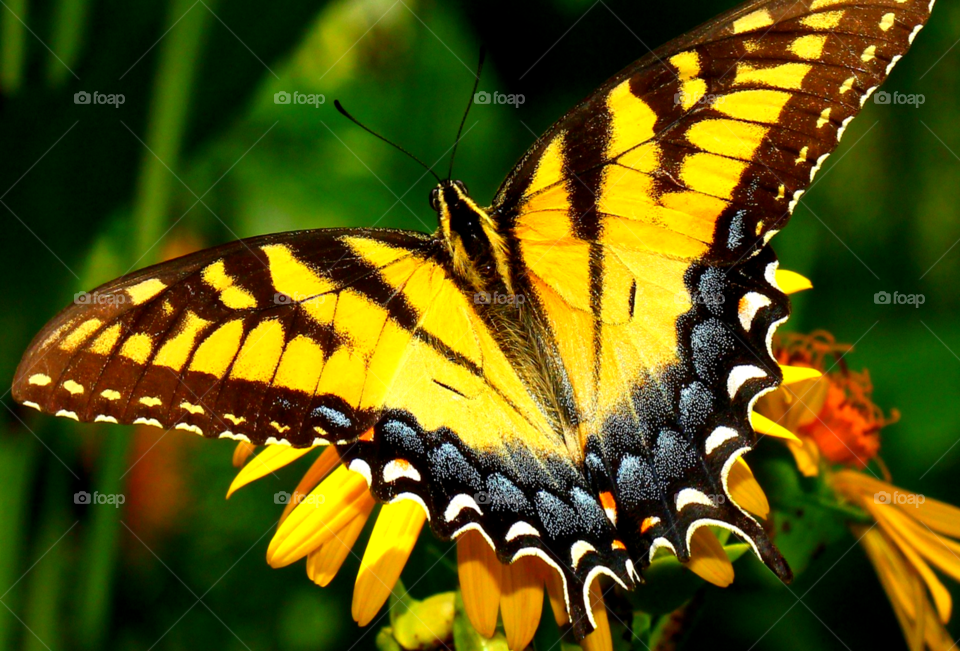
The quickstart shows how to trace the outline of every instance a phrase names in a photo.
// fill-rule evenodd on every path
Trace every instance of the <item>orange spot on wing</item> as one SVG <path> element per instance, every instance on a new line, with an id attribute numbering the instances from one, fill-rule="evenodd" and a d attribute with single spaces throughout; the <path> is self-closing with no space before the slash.
<path id="1" fill-rule="evenodd" d="M 601 492 L 599 496 L 602 507 L 606 510 L 608 509 L 612 509 L 616 512 L 616 503 L 614 498 L 611 492 L 605 491 L 606 492 Z"/>

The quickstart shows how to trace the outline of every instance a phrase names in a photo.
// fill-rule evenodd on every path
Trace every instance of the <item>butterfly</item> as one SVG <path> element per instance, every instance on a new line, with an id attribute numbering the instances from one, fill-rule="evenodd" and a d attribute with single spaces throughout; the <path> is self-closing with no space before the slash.
<path id="1" fill-rule="evenodd" d="M 726 527 L 746 541 L 779 578 L 790 580 L 789 567 L 761 525 L 730 498 L 726 480 L 733 466 L 758 440 L 750 415 L 755 401 L 784 380 L 770 349 L 773 332 L 789 315 L 789 301 L 777 282 L 777 259 L 770 245 L 853 119 L 911 45 L 933 8 L 929 0 L 757 0 L 729 12 L 632 63 L 566 114 L 535 142 L 502 184 L 489 207 L 480 207 L 460 180 L 441 180 L 429 197 L 439 225 L 435 234 L 369 229 L 298 231 L 245 239 L 156 265 L 101 286 L 92 295 L 111 298 L 67 307 L 36 336 L 17 370 L 12 395 L 22 404 L 77 421 L 144 424 L 264 445 L 336 446 L 343 464 L 364 476 L 378 502 L 412 499 L 423 506 L 435 535 L 450 540 L 468 531 L 480 531 L 504 563 L 534 554 L 560 573 L 568 613 L 579 638 L 594 628 L 587 589 L 599 574 L 631 589 L 658 548 L 689 560 L 691 535 L 704 524 Z"/>

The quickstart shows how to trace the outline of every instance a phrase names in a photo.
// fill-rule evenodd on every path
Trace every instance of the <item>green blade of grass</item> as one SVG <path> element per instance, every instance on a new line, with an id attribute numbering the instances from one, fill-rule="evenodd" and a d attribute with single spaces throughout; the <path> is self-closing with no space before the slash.
<path id="1" fill-rule="evenodd" d="M 21 85 L 25 61 L 26 47 L 26 29 L 23 22 L 27 16 L 27 0 L 7 0 L 0 12 L 0 90 L 5 94 L 14 94 Z"/>

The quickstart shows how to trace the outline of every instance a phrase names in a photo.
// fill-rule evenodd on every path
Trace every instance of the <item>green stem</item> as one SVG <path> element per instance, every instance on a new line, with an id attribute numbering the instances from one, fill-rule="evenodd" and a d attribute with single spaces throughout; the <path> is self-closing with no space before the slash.
<path id="1" fill-rule="evenodd" d="M 46 473 L 47 478 L 42 520 L 33 550 L 35 564 L 25 579 L 29 586 L 27 600 L 23 618 L 31 634 L 24 637 L 24 650 L 29 651 L 42 651 L 46 649 L 61 648 L 64 637 L 62 625 L 61 603 L 70 547 L 69 534 L 74 529 L 68 514 L 69 497 L 66 472 L 60 467 Z"/>
<path id="2" fill-rule="evenodd" d="M 0 90 L 5 94 L 13 94 L 20 88 L 24 68 L 26 48 L 26 30 L 22 21 L 27 21 L 27 0 L 7 0 L 4 7 L 0 7 Z"/>
<path id="3" fill-rule="evenodd" d="M 88 508 L 92 515 L 86 524 L 87 530 L 82 556 L 86 562 L 81 571 L 80 592 L 77 605 L 79 626 L 79 647 L 87 649 L 105 649 L 104 641 L 109 625 L 109 613 L 112 597 L 113 580 L 119 548 L 118 544 L 121 510 L 112 506 L 91 504 Z M 124 473 L 128 470 L 127 457 L 132 431 L 129 427 L 118 432 L 114 429 L 109 437 L 105 438 L 94 484 L 96 492 L 106 495 L 118 495 L 124 490 Z"/>
<path id="4" fill-rule="evenodd" d="M 141 168 L 134 205 L 134 218 L 137 230 L 135 251 L 147 262 L 156 260 L 159 255 L 159 240 L 163 237 L 172 189 L 181 183 L 177 178 L 184 130 L 189 110 L 189 101 L 199 59 L 204 29 L 213 17 L 208 7 L 214 2 L 196 3 L 191 0 L 172 0 L 167 24 L 180 21 L 161 43 L 161 52 L 150 111 Z"/>
<path id="5" fill-rule="evenodd" d="M 51 86 L 58 86 L 71 74 L 71 70 L 75 67 L 79 58 L 87 31 L 90 2 L 86 0 L 59 0 L 56 4 L 49 48 L 57 55 L 49 54 L 47 58 L 47 79 Z"/>
<path id="6" fill-rule="evenodd" d="M 30 502 L 29 489 L 33 483 L 39 444 L 33 437 L 13 436 L 4 431 L 4 436 L 0 438 L 0 476 L 2 483 L 0 494 L 0 584 L 7 593 L 2 598 L 4 604 L 16 612 L 18 589 L 10 590 L 24 569 L 20 561 L 27 535 L 26 514 Z M 0 617 L 0 649 L 14 649 L 13 637 L 22 629 L 13 616 Z"/>
<path id="7" fill-rule="evenodd" d="M 177 178 L 184 131 L 189 111 L 189 100 L 200 57 L 203 32 L 213 17 L 207 7 L 213 2 L 195 3 L 191 0 L 173 0 L 170 5 L 167 24 L 176 26 L 161 41 L 157 71 L 144 141 L 145 145 L 133 208 L 136 235 L 130 263 L 142 255 L 141 264 L 158 260 L 160 253 L 160 241 L 165 233 L 173 188 L 180 184 Z M 89 564 L 84 569 L 78 603 L 80 611 L 80 645 L 87 649 L 103 649 L 108 630 L 113 578 L 117 559 L 120 528 L 120 509 L 99 507 L 93 514 L 84 555 Z M 123 479 L 128 471 L 127 455 L 132 432 L 114 431 L 106 439 L 95 489 L 106 494 L 117 494 L 123 491 Z"/>

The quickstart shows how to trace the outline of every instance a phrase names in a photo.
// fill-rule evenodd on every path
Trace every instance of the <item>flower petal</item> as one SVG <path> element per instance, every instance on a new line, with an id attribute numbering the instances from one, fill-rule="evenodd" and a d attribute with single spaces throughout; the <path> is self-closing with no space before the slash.
<path id="1" fill-rule="evenodd" d="M 817 379 L 823 376 L 823 373 L 817 369 L 810 367 L 785 365 L 781 363 L 780 367 L 783 374 L 783 379 L 782 384 L 785 385 L 793 384 L 807 380 Z"/>
<path id="2" fill-rule="evenodd" d="M 885 509 L 882 513 L 884 517 L 879 523 L 888 531 L 895 530 L 907 540 L 918 552 L 942 571 L 950 576 L 955 580 L 960 581 L 960 544 L 941 536 L 910 519 L 901 510 L 885 505 L 878 505 Z M 864 504 L 873 512 L 872 505 L 866 499 Z"/>
<path id="3" fill-rule="evenodd" d="M 495 634 L 501 594 L 501 571 L 502 565 L 487 541 L 478 531 L 468 530 L 457 539 L 458 569 L 464 609 L 470 621 L 479 634 L 490 639 Z"/>
<path id="4" fill-rule="evenodd" d="M 944 534 L 954 538 L 960 538 L 960 508 L 925 496 L 922 501 L 918 499 L 907 500 L 903 503 L 897 503 L 898 507 L 903 510 L 912 518 L 926 525 L 936 532 Z M 881 481 L 862 473 L 849 470 L 845 470 L 837 473 L 835 481 L 840 481 L 855 486 L 863 493 L 870 494 L 885 492 L 891 493 L 895 491 L 909 496 L 911 493 L 886 482 Z"/>
<path id="5" fill-rule="evenodd" d="M 898 503 L 898 507 L 906 511 L 915 519 L 937 532 L 956 538 L 960 538 L 960 509 L 952 505 L 926 497 L 922 504 L 910 505 Z"/>
<path id="6" fill-rule="evenodd" d="M 313 581 L 323 587 L 329 584 L 335 576 L 352 549 L 363 529 L 375 504 L 373 496 L 366 492 L 365 497 L 358 505 L 360 513 L 335 534 L 333 538 L 308 555 L 307 564 L 307 575 Z"/>
<path id="7" fill-rule="evenodd" d="M 720 587 L 727 587 L 734 581 L 734 569 L 725 551 L 713 532 L 705 525 L 695 530 L 690 543 L 691 560 L 685 566 L 705 580 Z"/>
<path id="8" fill-rule="evenodd" d="M 227 494 L 227 499 L 238 489 L 271 473 L 280 468 L 289 464 L 310 452 L 313 448 L 295 448 L 284 445 L 268 445 L 245 466 L 239 472 L 229 487 Z"/>
<path id="9" fill-rule="evenodd" d="M 812 282 L 808 279 L 800 274 L 795 272 L 783 269 L 777 269 L 775 273 L 775 278 L 777 286 L 786 294 L 791 294 L 808 289 L 813 287 Z"/>
<path id="10" fill-rule="evenodd" d="M 851 528 L 867 553 L 890 600 L 910 649 L 922 651 L 925 642 L 930 649 L 946 651 L 954 646 L 947 632 L 938 619 L 934 608 L 926 597 L 920 577 L 911 571 L 904 558 L 880 529 L 857 525 Z"/>
<path id="11" fill-rule="evenodd" d="M 281 516 L 280 520 L 281 524 L 293 509 L 302 502 L 306 495 L 339 464 L 340 460 L 339 454 L 335 446 L 329 446 L 313 463 L 296 487 Z"/>
<path id="12" fill-rule="evenodd" d="M 353 592 L 352 613 L 359 626 L 365 626 L 371 622 L 388 598 L 416 542 L 427 515 L 419 504 L 411 500 L 402 500 L 382 506 L 362 560 Z"/>
<path id="13" fill-rule="evenodd" d="M 542 561 L 531 556 L 524 556 L 504 568 L 502 572 L 500 605 L 504 630 L 508 645 L 511 651 L 523 651 L 533 638 L 541 619 L 543 602 L 543 575 L 540 565 Z"/>
<path id="14" fill-rule="evenodd" d="M 581 645 L 583 651 L 613 651 L 612 636 L 607 613 L 598 577 L 596 577 L 590 587 L 591 604 L 594 618 L 597 628 L 582 640 Z"/>
<path id="15" fill-rule="evenodd" d="M 341 465 L 334 471 L 280 524 L 268 548 L 267 561 L 273 567 L 283 567 L 302 558 L 332 538 L 337 531 L 343 527 L 359 513 L 369 491 L 365 478 Z"/>
<path id="16" fill-rule="evenodd" d="M 878 527 L 868 529 L 865 525 L 854 525 L 852 529 L 873 565 L 888 597 L 898 612 L 898 618 L 905 633 L 911 628 L 917 612 L 913 589 L 911 583 L 911 575 L 905 560 Z M 899 617 L 901 611 L 904 617 Z"/>
<path id="17" fill-rule="evenodd" d="M 737 505 L 765 520 L 770 513 L 770 505 L 762 488 L 756 480 L 749 467 L 742 457 L 738 457 L 736 461 L 731 468 L 727 478 L 727 485 L 730 496 Z"/>
<path id="18" fill-rule="evenodd" d="M 807 437 L 800 437 L 801 442 L 797 443 L 790 441 L 787 442 L 787 446 L 793 456 L 798 469 L 803 476 L 808 477 L 816 477 L 819 473 L 819 467 L 820 455 L 819 450 L 813 440 Z"/>
<path id="19" fill-rule="evenodd" d="M 234 451 L 232 461 L 233 466 L 237 468 L 242 468 L 250 456 L 256 449 L 255 445 L 246 441 L 239 441 Z"/>
<path id="20" fill-rule="evenodd" d="M 781 425 L 757 412 L 754 411 L 750 413 L 751 423 L 756 432 L 772 437 L 781 438 L 799 443 L 800 439 L 796 435 L 785 428 Z"/>
<path id="21" fill-rule="evenodd" d="M 564 593 L 563 579 L 557 571 L 549 567 L 545 573 L 545 585 L 551 607 L 556 621 L 559 627 L 563 627 L 570 623 L 569 615 L 567 611 Z"/>
<path id="22" fill-rule="evenodd" d="M 951 618 L 952 602 L 950 594 L 938 578 L 920 556 L 905 536 L 901 534 L 894 518 L 890 518 L 887 512 L 891 510 L 888 505 L 872 504 L 869 500 L 865 500 L 864 505 L 867 509 L 877 520 L 883 528 L 884 532 L 897 546 L 904 557 L 924 581 L 932 597 L 941 621 L 945 624 Z"/>

